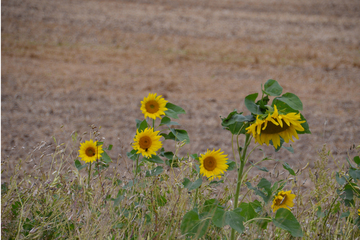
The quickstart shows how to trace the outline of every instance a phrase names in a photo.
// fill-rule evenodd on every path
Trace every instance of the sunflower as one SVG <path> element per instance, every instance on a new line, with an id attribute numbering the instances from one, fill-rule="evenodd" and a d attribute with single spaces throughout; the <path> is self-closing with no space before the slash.
<path id="1" fill-rule="evenodd" d="M 304 128 L 300 125 L 305 122 L 300 120 L 301 118 L 300 113 L 295 113 L 293 112 L 285 114 L 279 114 L 279 113 L 275 104 L 273 114 L 269 113 L 264 119 L 260 119 L 258 114 L 256 121 L 247 128 L 246 127 L 247 133 L 252 133 L 255 139 L 255 141 L 262 145 L 265 142 L 268 146 L 271 139 L 275 148 L 279 148 L 277 147 L 280 146 L 280 136 L 287 144 L 290 140 L 293 141 L 293 136 L 298 139 L 297 131 L 304 131 Z"/>
<path id="2" fill-rule="evenodd" d="M 227 155 L 223 154 L 225 152 L 221 152 L 220 153 L 221 149 L 217 150 L 218 151 L 212 150 L 213 151 L 207 150 L 206 154 L 201 154 L 200 159 L 199 157 L 200 163 L 200 173 L 205 176 L 211 180 L 218 178 L 220 179 L 222 174 L 227 170 L 229 166 L 226 164 L 227 160 L 228 160 Z"/>
<path id="3" fill-rule="evenodd" d="M 275 197 L 273 201 L 273 203 L 271 207 L 273 210 L 273 212 L 277 211 L 280 208 L 285 208 L 290 210 L 290 207 L 293 207 L 294 205 L 293 201 L 295 197 L 295 194 L 291 194 L 291 190 L 287 191 L 280 191 Z"/>
<path id="4" fill-rule="evenodd" d="M 97 141 L 93 142 L 93 140 L 88 140 L 90 141 L 85 141 L 83 144 L 82 142 L 79 151 L 79 156 L 83 161 L 87 162 L 91 162 L 95 161 L 101 157 L 101 153 L 103 153 L 102 147 L 101 145 L 97 146 Z"/>
<path id="5" fill-rule="evenodd" d="M 358 214 L 360 217 L 360 209 L 358 209 Z"/>
<path id="6" fill-rule="evenodd" d="M 167 102 L 161 95 L 157 96 L 156 92 L 155 94 L 149 93 L 149 95 L 142 100 L 144 101 L 141 101 L 141 108 L 140 108 L 146 119 L 146 117 L 153 118 L 151 119 L 161 118 L 161 115 L 165 115 L 165 111 L 169 109 L 165 108 Z"/>
<path id="7" fill-rule="evenodd" d="M 152 155 L 156 155 L 156 151 L 160 149 L 162 146 L 162 144 L 160 140 L 161 136 L 157 134 L 160 132 L 158 131 L 154 132 L 152 128 L 147 128 L 139 133 L 138 129 L 136 135 L 134 138 L 133 149 L 137 150 L 137 154 L 140 153 L 145 157 L 151 157 Z"/>

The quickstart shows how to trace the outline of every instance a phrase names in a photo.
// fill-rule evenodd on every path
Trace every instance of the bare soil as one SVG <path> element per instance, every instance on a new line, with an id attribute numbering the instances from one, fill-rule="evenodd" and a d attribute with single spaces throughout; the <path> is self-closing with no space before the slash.
<path id="1" fill-rule="evenodd" d="M 267 154 L 287 162 L 296 169 L 310 162 L 310 168 L 318 157 L 317 152 L 325 143 L 336 159 L 343 163 L 351 146 L 360 144 L 360 1 L 356 0 L 222 0 L 176 0 L 90 1 L 68 0 L 58 1 L 36 0 L 2 0 L 1 5 L 1 45 L 2 49 L 1 90 L 1 142 L 2 180 L 8 179 L 19 159 L 27 160 L 28 171 L 37 164 L 38 158 L 27 156 L 42 145 L 50 154 L 60 142 L 68 143 L 77 152 L 76 145 L 71 143 L 71 134 L 89 132 L 91 123 L 101 128 L 100 132 L 106 144 L 114 144 L 113 150 L 108 153 L 120 165 L 131 162 L 126 156 L 135 133 L 135 119 L 143 119 L 139 103 L 149 92 L 163 95 L 167 100 L 184 108 L 187 113 L 178 119 L 182 128 L 188 131 L 191 143 L 182 148 L 182 154 L 200 153 L 213 148 L 221 148 L 232 158 L 230 133 L 222 129 L 219 116 L 225 117 L 234 109 L 247 113 L 243 100 L 246 95 L 260 91 L 260 86 L 270 79 L 276 79 L 284 88 L 284 92 L 293 92 L 302 99 L 304 107 L 303 114 L 308 120 L 312 135 L 303 135 L 292 144 L 295 151 L 293 155 L 284 150 L 274 153 L 272 147 L 262 147 Z M 263 155 L 259 150 L 252 157 L 255 161 Z M 51 156 L 46 154 L 42 161 L 51 162 Z M 172 143 L 167 143 L 167 150 L 174 151 Z M 82 139 L 89 139 L 88 133 Z M 271 168 L 273 163 L 264 165 Z"/>

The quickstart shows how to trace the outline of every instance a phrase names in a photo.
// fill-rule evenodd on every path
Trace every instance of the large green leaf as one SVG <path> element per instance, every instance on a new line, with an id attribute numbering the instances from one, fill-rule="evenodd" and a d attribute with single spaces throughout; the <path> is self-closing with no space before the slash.
<path id="1" fill-rule="evenodd" d="M 169 137 L 172 134 L 175 138 L 175 140 L 180 141 L 185 141 L 185 143 L 190 143 L 189 137 L 188 134 L 186 130 L 176 129 L 170 128 L 171 133 L 169 133 Z"/>
<path id="2" fill-rule="evenodd" d="M 147 171 L 146 172 L 146 177 L 156 176 L 161 174 L 163 171 L 163 167 L 159 166 L 151 170 Z"/>
<path id="3" fill-rule="evenodd" d="M 132 151 L 128 152 L 127 151 L 127 155 L 131 160 L 135 161 L 139 154 L 137 154 L 137 150 L 133 149 Z"/>
<path id="4" fill-rule="evenodd" d="M 185 234 L 190 237 L 196 238 L 200 238 L 205 234 L 210 223 L 210 219 L 201 219 L 197 212 L 195 210 L 191 210 L 184 215 L 180 228 L 182 234 Z"/>
<path id="5" fill-rule="evenodd" d="M 276 211 L 275 218 L 272 219 L 272 220 L 275 226 L 290 232 L 290 234 L 294 237 L 300 237 L 304 236 L 302 231 L 301 226 L 295 217 L 291 212 L 290 210 L 283 208 L 281 208 Z"/>
<path id="6" fill-rule="evenodd" d="M 150 162 L 157 163 L 161 164 L 165 162 L 160 158 L 160 157 L 156 155 L 152 155 L 152 156 L 148 158 L 144 158 L 142 159 Z"/>
<path id="7" fill-rule="evenodd" d="M 82 165 L 80 161 L 77 159 L 75 161 L 75 166 L 78 170 L 79 171 L 84 168 L 87 167 L 88 164 L 86 163 Z"/>
<path id="8" fill-rule="evenodd" d="M 265 83 L 263 92 L 268 95 L 273 96 L 280 96 L 282 92 L 283 89 L 276 80 L 270 79 Z"/>
<path id="9" fill-rule="evenodd" d="M 239 207 L 241 208 L 240 214 L 244 217 L 245 221 L 247 221 L 254 218 L 258 216 L 259 208 L 261 211 L 261 204 L 259 201 L 255 200 L 254 202 L 246 203 L 241 203 Z"/>
<path id="10" fill-rule="evenodd" d="M 241 208 L 237 208 L 232 211 L 227 211 L 225 214 L 225 221 L 226 225 L 231 225 L 229 226 L 238 232 L 238 233 L 242 233 L 245 229 L 244 224 L 243 226 L 244 218 L 240 215 Z"/>
<path id="11" fill-rule="evenodd" d="M 171 119 L 165 116 L 165 118 L 164 116 L 161 120 L 161 122 L 159 126 L 165 125 L 169 126 L 174 125 L 180 125 L 179 123 L 172 121 L 171 120 Z"/>
<path id="12" fill-rule="evenodd" d="M 250 112 L 254 114 L 263 114 L 260 109 L 260 106 L 255 103 L 255 101 L 258 95 L 258 93 L 253 93 L 255 94 L 251 94 L 245 97 L 245 105 Z"/>
<path id="13" fill-rule="evenodd" d="M 220 208 L 217 208 L 215 211 L 215 212 L 212 218 L 212 221 L 214 225 L 221 228 L 225 226 L 226 225 L 225 220 L 225 215 L 226 211 Z"/>
<path id="14" fill-rule="evenodd" d="M 360 157 L 359 156 L 355 156 L 353 159 L 353 160 L 359 167 L 360 163 Z"/>
<path id="15" fill-rule="evenodd" d="M 237 113 L 237 111 L 235 110 L 229 114 L 226 118 L 220 118 L 222 119 L 222 123 L 220 124 L 224 127 L 222 128 L 229 130 L 232 134 L 237 135 L 241 134 L 239 133 L 245 133 L 245 127 L 243 127 L 243 124 L 247 123 L 245 122 L 250 122 L 255 120 L 255 118 L 251 115 L 245 116 L 241 114 L 243 113 Z"/>
<path id="16" fill-rule="evenodd" d="M 137 119 L 136 120 L 136 126 L 139 132 L 144 131 L 148 126 L 146 119 L 142 121 L 141 121 Z"/>
<path id="17" fill-rule="evenodd" d="M 276 100 L 285 103 L 290 107 L 295 110 L 299 110 L 299 111 L 303 110 L 303 105 L 300 99 L 295 94 L 291 93 L 286 93 L 281 96 L 282 97 L 277 97 Z"/>
<path id="18" fill-rule="evenodd" d="M 186 113 L 184 109 L 174 104 L 168 102 L 165 107 L 169 110 L 167 110 L 165 111 L 165 115 L 172 118 L 179 119 L 178 114 L 184 114 Z"/>
<path id="19" fill-rule="evenodd" d="M 102 158 L 105 163 L 109 163 L 112 162 L 111 158 L 110 158 L 106 152 L 107 151 L 103 151 L 102 155 L 101 153 Z"/>
<path id="20" fill-rule="evenodd" d="M 184 187 L 188 189 L 188 191 L 194 190 L 195 189 L 201 186 L 202 182 L 202 178 L 197 179 L 196 181 L 192 182 L 187 178 L 184 178 L 184 180 L 182 184 L 184 185 Z"/>

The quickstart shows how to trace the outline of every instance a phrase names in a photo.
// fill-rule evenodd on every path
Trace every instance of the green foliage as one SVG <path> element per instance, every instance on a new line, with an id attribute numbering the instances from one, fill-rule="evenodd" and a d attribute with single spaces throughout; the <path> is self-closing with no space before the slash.
<path id="1" fill-rule="evenodd" d="M 289 93 L 282 94 L 283 89 L 277 81 L 270 79 L 265 83 L 261 98 L 257 100 L 258 93 L 248 95 L 245 99 L 245 105 L 251 114 L 246 116 L 234 110 L 225 118 L 221 118 L 223 128 L 231 132 L 233 148 L 233 160 L 227 160 L 228 171 L 237 169 L 238 180 L 235 185 L 230 174 L 224 174 L 220 180 L 209 181 L 204 179 L 200 172 L 198 153 L 190 155 L 180 156 L 179 151 L 185 144 L 191 142 L 186 130 L 174 128 L 178 123 L 170 120 L 185 112 L 183 108 L 168 102 L 166 114 L 161 120 L 136 120 L 136 129 L 140 131 L 150 127 L 159 129 L 164 140 L 175 140 L 175 149 L 168 151 L 162 148 L 149 158 L 140 157 L 136 150 L 127 151 L 127 158 L 132 160 L 132 171 L 128 167 L 125 159 L 112 160 L 108 154 L 113 146 L 105 147 L 103 142 L 97 142 L 105 149 L 101 157 L 92 163 L 83 163 L 77 159 L 77 152 L 60 144 L 51 155 L 52 167 L 46 175 L 41 166 L 34 168 L 32 172 L 23 174 L 21 160 L 14 174 L 9 180 L 2 183 L 2 238 L 7 239 L 198 239 L 288 239 L 299 237 L 306 239 L 355 239 L 360 237 L 360 218 L 357 211 L 360 205 L 360 157 L 355 155 L 352 162 L 347 158 L 348 167 L 339 167 L 338 172 L 332 172 L 328 169 L 330 153 L 324 148 L 319 154 L 320 160 L 314 161 L 314 165 L 309 172 L 309 177 L 313 183 L 311 191 L 301 186 L 300 176 L 305 168 L 296 171 L 286 162 L 282 163 L 286 174 L 274 174 L 260 163 L 274 159 L 265 156 L 260 160 L 252 160 L 250 155 L 258 146 L 249 151 L 251 136 L 244 131 L 258 117 L 263 119 L 276 103 L 281 113 L 302 111 L 302 103 L 295 94 Z M 286 186 L 295 194 L 294 206 L 290 209 L 280 208 L 274 213 L 271 206 L 275 195 Z M 255 167 L 262 172 L 251 180 L 250 170 Z M 276 151 L 283 147 L 293 153 L 293 148 L 283 146 L 284 139 L 281 139 L 281 145 Z M 305 130 L 299 133 L 310 133 L 307 122 L 302 124 Z M 243 133 L 245 137 L 244 145 L 240 148 L 239 139 Z M 71 138 L 78 149 L 78 139 L 76 135 Z M 270 107 L 270 97 L 275 97 Z"/>
<path id="2" fill-rule="evenodd" d="M 180 114 L 184 114 L 186 113 L 184 109 L 174 104 L 168 102 L 165 107 L 169 110 L 167 110 L 165 111 L 165 115 L 168 117 L 177 119 L 179 118 L 178 115 Z M 173 123 L 172 125 L 174 125 Z"/>
<path id="3" fill-rule="evenodd" d="M 242 134 L 240 133 L 245 134 L 245 127 L 246 123 L 254 120 L 254 119 L 253 115 L 244 116 L 242 113 L 237 113 L 237 111 L 235 110 L 229 114 L 228 117 L 224 118 L 221 118 L 222 122 L 221 125 L 222 125 L 224 129 L 229 130 L 232 134 L 237 135 Z"/>
<path id="4" fill-rule="evenodd" d="M 184 179 L 183 183 L 182 183 L 184 187 L 188 189 L 188 191 L 190 191 L 196 189 L 200 187 L 202 183 L 202 178 L 197 179 L 196 181 L 192 182 L 187 178 L 184 178 Z"/>
<path id="5" fill-rule="evenodd" d="M 282 92 L 283 89 L 276 80 L 269 79 L 265 84 L 264 87 L 263 93 L 270 96 L 280 96 Z"/>
<path id="6" fill-rule="evenodd" d="M 272 218 L 272 223 L 273 221 L 274 225 L 280 228 L 290 232 L 292 236 L 297 237 L 303 237 L 303 233 L 301 227 L 299 223 L 293 214 L 289 210 L 284 208 L 279 208 L 276 213 L 275 218 Z"/>

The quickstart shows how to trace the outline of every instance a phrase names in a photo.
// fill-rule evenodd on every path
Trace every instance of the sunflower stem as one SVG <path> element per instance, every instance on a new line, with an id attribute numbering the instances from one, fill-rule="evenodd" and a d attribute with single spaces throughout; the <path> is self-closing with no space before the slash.
<path id="1" fill-rule="evenodd" d="M 153 119 L 152 122 L 152 127 L 154 130 L 155 120 L 156 119 Z"/>
<path id="2" fill-rule="evenodd" d="M 238 206 L 238 202 L 241 185 L 243 176 L 243 172 L 246 159 L 246 152 L 250 142 L 250 134 L 246 134 L 246 137 L 243 150 L 242 151 L 242 155 L 240 151 L 239 150 L 240 163 L 240 167 L 238 171 L 238 175 L 236 191 L 234 201 L 234 208 L 235 210 Z M 232 229 L 230 239 L 233 240 L 235 239 L 235 229 Z"/>
<path id="3" fill-rule="evenodd" d="M 92 167 L 91 163 L 91 161 L 89 165 L 88 178 L 88 189 L 90 189 L 90 185 L 91 171 L 91 165 Z"/>

